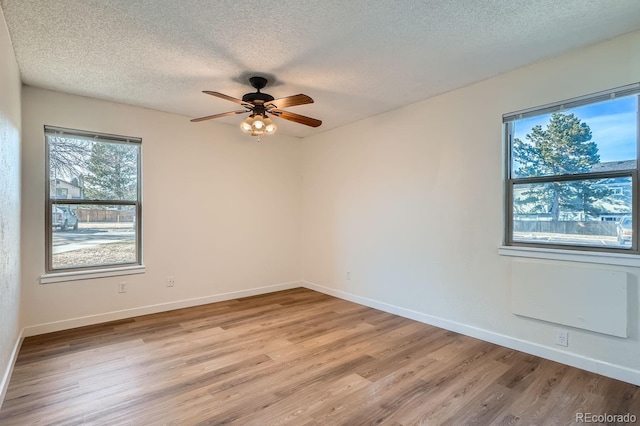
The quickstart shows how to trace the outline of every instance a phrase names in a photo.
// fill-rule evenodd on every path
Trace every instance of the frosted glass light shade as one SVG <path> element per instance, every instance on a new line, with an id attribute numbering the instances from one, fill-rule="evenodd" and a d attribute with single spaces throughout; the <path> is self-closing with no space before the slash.
<path id="1" fill-rule="evenodd" d="M 251 132 L 252 129 L 253 117 L 250 116 L 241 122 L 240 127 L 242 131 L 247 133 Z"/>
<path id="2" fill-rule="evenodd" d="M 266 120 L 260 115 L 256 115 L 254 118 L 252 125 L 251 125 L 253 130 L 256 131 L 264 130 L 265 124 L 264 120 Z"/>
<path id="3" fill-rule="evenodd" d="M 264 119 L 265 129 L 265 133 L 270 134 L 274 134 L 277 129 L 277 128 L 276 124 L 268 117 Z"/>

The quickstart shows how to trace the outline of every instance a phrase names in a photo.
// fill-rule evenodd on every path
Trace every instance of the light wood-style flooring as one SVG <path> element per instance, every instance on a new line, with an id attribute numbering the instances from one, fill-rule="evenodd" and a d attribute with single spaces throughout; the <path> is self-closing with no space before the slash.
<path id="1" fill-rule="evenodd" d="M 564 425 L 577 423 L 576 413 L 632 413 L 640 418 L 640 391 L 638 387 L 308 290 L 297 289 L 156 314 L 27 338 L 22 346 L 0 414 L 0 425 L 218 425 L 227 424 L 250 425 L 453 425 Z"/>

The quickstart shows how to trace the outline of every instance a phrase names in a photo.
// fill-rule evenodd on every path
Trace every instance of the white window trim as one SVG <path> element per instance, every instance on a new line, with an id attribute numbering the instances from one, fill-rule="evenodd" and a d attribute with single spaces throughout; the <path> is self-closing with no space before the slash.
<path id="1" fill-rule="evenodd" d="M 529 258 L 551 260 L 601 264 L 634 267 L 640 267 L 640 256 L 632 254 L 628 254 L 612 252 L 592 251 L 588 251 L 565 249 L 513 246 L 500 246 L 497 253 L 502 256 Z"/>
<path id="2" fill-rule="evenodd" d="M 111 268 L 95 269 L 84 271 L 76 271 L 64 272 L 46 273 L 40 276 L 40 284 L 45 284 L 81 280 L 119 276 L 128 275 L 141 274 L 146 272 L 146 267 L 143 265 Z"/>

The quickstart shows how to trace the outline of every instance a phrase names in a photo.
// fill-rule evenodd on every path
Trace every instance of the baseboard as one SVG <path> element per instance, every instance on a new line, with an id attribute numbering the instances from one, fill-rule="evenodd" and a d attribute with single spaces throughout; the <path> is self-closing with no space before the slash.
<path id="1" fill-rule="evenodd" d="M 191 307 L 206 304 L 280 291 L 304 286 L 301 282 L 290 282 L 273 285 L 195 298 L 139 307 L 93 315 L 53 322 L 29 326 L 25 327 L 21 334 L 26 337 L 85 326 L 150 314 Z"/>
<path id="2" fill-rule="evenodd" d="M 484 329 L 426 314 L 342 291 L 333 289 L 303 280 L 302 285 L 309 289 L 383 311 L 455 332 L 468 336 L 550 360 L 640 386 L 640 371 L 617 365 L 611 364 L 605 362 L 534 343 Z"/>
<path id="3" fill-rule="evenodd" d="M 15 363 L 23 340 L 23 331 L 21 331 L 18 336 L 14 345 L 9 361 L 8 365 L 4 368 L 4 372 L 1 379 L 0 384 L 0 409 L 2 407 L 6 394 Z"/>

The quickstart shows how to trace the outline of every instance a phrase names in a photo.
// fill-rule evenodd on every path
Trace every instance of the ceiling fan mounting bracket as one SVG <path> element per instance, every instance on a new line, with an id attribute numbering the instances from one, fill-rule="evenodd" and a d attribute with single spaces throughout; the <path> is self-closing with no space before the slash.
<path id="1" fill-rule="evenodd" d="M 266 78 L 258 76 L 254 76 L 249 78 L 249 81 L 252 87 L 254 87 L 258 92 L 266 86 L 268 82 Z"/>
<path id="2" fill-rule="evenodd" d="M 249 79 L 251 86 L 255 88 L 257 91 L 253 93 L 248 93 L 243 96 L 242 101 L 254 104 L 263 104 L 274 100 L 275 98 L 268 94 L 259 92 L 262 88 L 266 87 L 268 81 L 265 77 L 254 76 Z"/>

